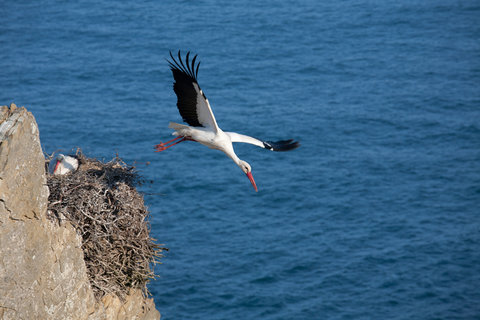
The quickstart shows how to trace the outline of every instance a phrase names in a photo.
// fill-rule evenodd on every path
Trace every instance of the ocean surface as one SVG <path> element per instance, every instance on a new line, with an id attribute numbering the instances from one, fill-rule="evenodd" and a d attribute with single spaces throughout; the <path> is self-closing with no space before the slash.
<path id="1" fill-rule="evenodd" d="M 45 152 L 83 150 L 87 156 L 110 160 L 117 152 L 127 163 L 135 163 L 146 182 L 141 188 L 151 213 L 152 234 L 170 250 L 155 271 L 160 277 L 148 286 L 164 319 L 480 319 L 480 3 L 476 1 L 278 1 L 112 1 L 4 1 L 0 4 L 0 104 L 24 105 L 36 115 Z M 172 88 L 173 79 L 165 58 L 179 49 L 200 55 L 199 83 L 209 99 L 220 127 L 267 140 L 298 139 L 302 147 L 291 152 L 277 153 L 244 144 L 235 145 L 238 156 L 251 164 L 259 192 L 255 193 L 247 178 L 226 155 L 189 141 L 157 154 L 152 145 L 170 139 L 169 121 L 181 122 Z"/>

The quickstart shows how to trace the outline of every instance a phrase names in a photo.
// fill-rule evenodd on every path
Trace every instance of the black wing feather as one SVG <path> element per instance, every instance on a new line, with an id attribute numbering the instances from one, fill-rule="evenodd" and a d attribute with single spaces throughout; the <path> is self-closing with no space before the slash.
<path id="1" fill-rule="evenodd" d="M 202 127 L 198 120 L 197 107 L 197 92 L 193 86 L 194 82 L 200 88 L 197 81 L 199 62 L 197 66 L 196 72 L 194 72 L 195 62 L 197 55 L 193 57 L 191 68 L 189 64 L 189 58 L 190 52 L 187 53 L 186 60 L 187 68 L 183 63 L 180 50 L 178 52 L 178 63 L 170 51 L 170 56 L 173 61 L 168 61 L 175 81 L 173 87 L 174 91 L 177 96 L 177 106 L 183 120 L 191 126 L 198 127 Z"/>
<path id="2" fill-rule="evenodd" d="M 300 145 L 298 141 L 293 141 L 293 139 L 288 139 L 290 140 L 270 141 L 263 141 L 264 147 L 267 149 L 274 151 L 289 151 L 298 148 Z"/>

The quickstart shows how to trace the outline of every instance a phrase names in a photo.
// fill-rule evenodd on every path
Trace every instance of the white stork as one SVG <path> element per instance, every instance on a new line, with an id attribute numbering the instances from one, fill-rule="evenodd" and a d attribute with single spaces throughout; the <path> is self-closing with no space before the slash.
<path id="1" fill-rule="evenodd" d="M 180 51 L 178 53 L 178 61 L 170 54 L 172 61 L 168 61 L 175 81 L 173 87 L 174 91 L 177 96 L 177 106 L 183 119 L 189 126 L 171 122 L 168 127 L 176 130 L 171 134 L 177 137 L 167 142 L 155 145 L 156 152 L 163 151 L 183 141 L 196 141 L 210 148 L 222 151 L 236 163 L 247 176 L 256 191 L 258 191 L 257 187 L 251 172 L 251 166 L 245 161 L 238 158 L 234 151 L 232 143 L 235 142 L 248 143 L 273 151 L 288 151 L 299 147 L 299 143 L 291 139 L 272 142 L 273 141 L 262 141 L 252 137 L 232 132 L 224 132 L 218 126 L 208 100 L 198 84 L 197 79 L 200 62 L 195 64 L 197 56 L 196 54 L 190 62 L 189 59 L 190 52 L 186 53 L 185 65 L 182 59 Z"/>
<path id="2" fill-rule="evenodd" d="M 77 157 L 73 156 L 66 156 L 62 154 L 59 154 L 49 162 L 49 173 L 53 175 L 64 175 L 75 171 L 78 169 L 79 163 Z"/>

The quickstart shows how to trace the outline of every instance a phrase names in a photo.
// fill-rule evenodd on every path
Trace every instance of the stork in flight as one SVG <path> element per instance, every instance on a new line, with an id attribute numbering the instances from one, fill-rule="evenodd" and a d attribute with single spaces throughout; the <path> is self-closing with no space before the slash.
<path id="1" fill-rule="evenodd" d="M 197 79 L 200 62 L 195 64 L 197 56 L 196 54 L 191 61 L 189 60 L 190 52 L 187 52 L 184 64 L 179 50 L 178 55 L 178 62 L 174 57 L 170 51 L 170 56 L 173 61 L 168 61 L 175 81 L 173 87 L 174 91 L 177 96 L 177 106 L 183 119 L 189 126 L 171 122 L 168 127 L 176 130 L 171 134 L 177 137 L 169 141 L 155 145 L 156 152 L 163 151 L 183 141 L 196 141 L 210 148 L 222 151 L 236 163 L 247 176 L 256 191 L 258 191 L 257 187 L 251 172 L 251 166 L 245 161 L 238 158 L 234 151 L 232 143 L 235 142 L 248 143 L 273 151 L 288 151 L 299 147 L 299 143 L 291 139 L 272 142 L 273 141 L 262 141 L 252 137 L 233 132 L 225 132 L 218 126 L 208 100 L 199 85 Z"/>

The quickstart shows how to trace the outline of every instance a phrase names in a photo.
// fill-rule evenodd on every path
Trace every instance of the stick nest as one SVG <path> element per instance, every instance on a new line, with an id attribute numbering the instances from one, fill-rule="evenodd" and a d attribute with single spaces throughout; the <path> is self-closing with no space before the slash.
<path id="1" fill-rule="evenodd" d="M 114 159 L 107 163 L 85 157 L 80 151 L 76 151 L 80 164 L 79 169 L 75 173 L 64 175 L 47 175 L 47 183 L 50 191 L 48 209 L 49 218 L 61 222 L 65 220 L 70 221 L 82 238 L 82 248 L 89 278 L 97 299 L 108 293 L 113 293 L 123 299 L 128 292 L 129 288 L 139 288 L 143 290 L 144 294 L 148 295 L 147 283 L 156 277 L 153 270 L 154 265 L 158 263 L 163 250 L 169 250 L 156 244 L 156 240 L 150 237 L 150 225 L 148 219 L 149 213 L 144 204 L 143 197 L 134 187 L 140 183 L 135 167 L 126 165 L 118 156 Z"/>

